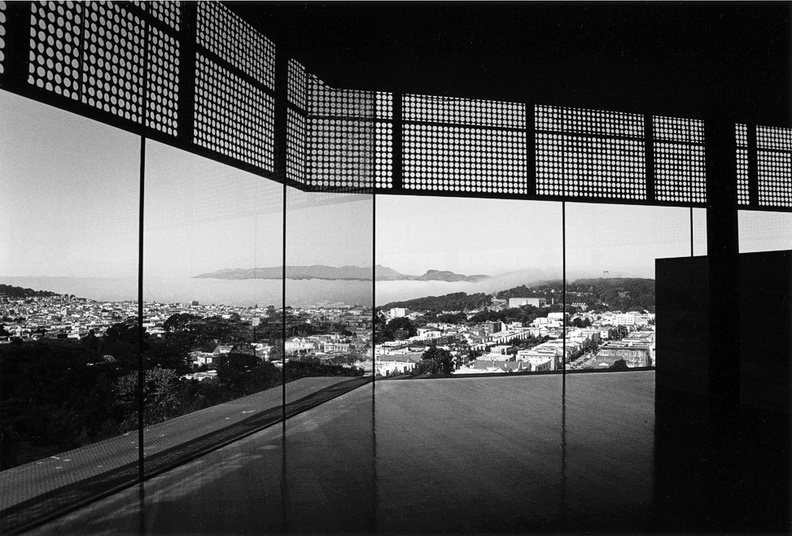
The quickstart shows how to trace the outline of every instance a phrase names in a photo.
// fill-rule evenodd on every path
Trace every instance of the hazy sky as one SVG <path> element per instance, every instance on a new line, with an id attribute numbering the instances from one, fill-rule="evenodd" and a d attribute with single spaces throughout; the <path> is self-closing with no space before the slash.
<path id="1" fill-rule="evenodd" d="M 135 277 L 137 272 L 139 137 L 5 92 L 0 94 L 0 276 L 29 276 Z M 282 258 L 282 185 L 160 144 L 149 142 L 146 172 L 146 275 L 184 277 L 224 268 L 280 265 Z M 421 274 L 430 268 L 491 275 L 524 269 L 543 269 L 561 273 L 561 203 L 379 195 L 376 200 L 376 262 L 408 274 Z M 567 263 L 569 274 L 653 276 L 654 258 L 690 255 L 690 213 L 689 209 L 567 203 Z M 302 193 L 291 189 L 287 197 L 287 260 L 288 264 L 372 265 L 372 199 L 369 195 L 347 196 Z M 742 251 L 792 248 L 792 214 L 745 213 L 740 218 Z M 705 254 L 704 210 L 695 210 L 694 227 L 696 254 Z"/>

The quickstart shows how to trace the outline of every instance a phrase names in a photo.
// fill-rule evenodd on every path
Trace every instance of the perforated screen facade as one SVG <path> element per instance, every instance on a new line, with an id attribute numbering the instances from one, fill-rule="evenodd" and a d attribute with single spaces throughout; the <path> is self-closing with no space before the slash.
<path id="1" fill-rule="evenodd" d="M 635 114 L 546 106 L 535 106 L 536 141 L 536 188 L 539 195 L 637 200 L 646 200 L 646 165 L 645 161 L 643 117 Z"/>
<path id="2" fill-rule="evenodd" d="M 466 98 L 330 87 L 294 59 L 279 56 L 275 44 L 219 2 L 54 2 L 10 3 L 0 0 L 0 82 L 3 88 L 53 104 L 253 172 L 312 191 L 342 191 L 373 188 L 382 193 L 433 194 L 693 206 L 706 206 L 705 125 L 700 119 Z M 792 209 L 790 129 L 736 124 L 736 179 L 741 208 Z"/>
<path id="3" fill-rule="evenodd" d="M 748 146 L 747 125 L 738 123 L 735 127 L 736 144 L 737 176 L 738 202 L 741 205 L 748 205 L 750 201 L 748 161 Z"/>
<path id="4" fill-rule="evenodd" d="M 756 130 L 758 185 L 758 198 L 760 205 L 779 207 L 792 207 L 792 129 L 757 126 Z"/>
<path id="5" fill-rule="evenodd" d="M 525 194 L 527 173 L 526 152 L 525 114 L 523 104 L 419 95 L 403 95 L 403 185 L 405 189 L 505 194 Z"/>
<path id="6" fill-rule="evenodd" d="M 355 191 L 372 189 L 374 185 L 375 153 L 375 92 L 331 88 L 313 75 L 308 75 L 308 130 L 307 153 L 307 178 L 309 186 L 313 189 L 334 191 L 339 189 Z"/>

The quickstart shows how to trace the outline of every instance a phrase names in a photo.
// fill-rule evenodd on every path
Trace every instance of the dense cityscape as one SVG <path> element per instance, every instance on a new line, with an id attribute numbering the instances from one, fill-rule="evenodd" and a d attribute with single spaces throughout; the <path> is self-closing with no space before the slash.
<path id="1" fill-rule="evenodd" d="M 220 304 L 147 302 L 143 304 L 142 335 L 138 329 L 138 303 L 101 301 L 0 285 L 0 377 L 3 412 L 0 463 L 4 469 L 135 429 L 138 417 L 135 402 L 138 364 L 143 360 L 146 426 L 306 377 L 348 376 L 411 377 L 438 374 L 540 373 L 564 370 L 622 370 L 655 366 L 653 281 L 649 280 L 595 280 L 578 282 L 567 289 L 567 300 L 576 300 L 563 306 L 559 281 L 531 287 L 521 286 L 492 295 L 456 293 L 388 304 L 376 310 L 360 305 L 322 303 L 311 307 L 233 306 Z M 613 308 L 645 303 L 631 311 Z"/>

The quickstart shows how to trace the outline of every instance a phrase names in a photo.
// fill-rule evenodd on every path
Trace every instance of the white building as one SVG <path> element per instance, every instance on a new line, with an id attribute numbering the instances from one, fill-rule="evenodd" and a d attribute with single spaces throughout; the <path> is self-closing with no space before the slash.
<path id="1" fill-rule="evenodd" d="M 546 298 L 526 297 L 518 297 L 516 298 L 509 298 L 508 303 L 508 308 L 515 308 L 524 306 L 529 305 L 536 307 L 542 307 L 546 305 Z"/>

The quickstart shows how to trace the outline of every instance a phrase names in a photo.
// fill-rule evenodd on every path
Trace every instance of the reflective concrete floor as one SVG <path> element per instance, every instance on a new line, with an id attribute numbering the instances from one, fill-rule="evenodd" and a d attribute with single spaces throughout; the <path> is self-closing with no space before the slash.
<path id="1" fill-rule="evenodd" d="M 36 529 L 41 534 L 131 533 L 149 534 L 364 533 L 453 533 L 596 532 L 783 531 L 789 529 L 789 439 L 787 418 L 763 414 L 752 430 L 711 441 L 701 425 L 707 417 L 694 400 L 657 393 L 664 406 L 655 410 L 654 372 L 626 372 L 566 375 L 534 376 L 382 381 L 358 389 L 288 420 L 268 429 Z"/>

